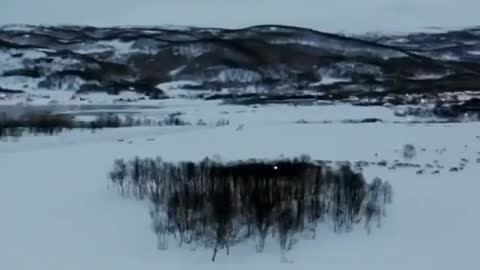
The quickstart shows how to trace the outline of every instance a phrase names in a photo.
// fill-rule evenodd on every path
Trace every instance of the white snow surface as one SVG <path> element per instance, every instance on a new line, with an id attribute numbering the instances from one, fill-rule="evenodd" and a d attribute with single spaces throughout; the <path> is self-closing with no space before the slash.
<path id="1" fill-rule="evenodd" d="M 479 56 L 480 56 L 480 51 L 467 51 L 467 53 L 472 55 Z"/>
<path id="2" fill-rule="evenodd" d="M 99 131 L 93 134 L 87 131 L 66 132 L 54 137 L 25 137 L 16 142 L 0 140 L 0 269 L 30 270 L 35 269 L 61 270 L 110 269 L 120 270 L 181 269 L 372 269 L 437 269 L 473 269 L 478 265 L 477 246 L 479 239 L 480 215 L 478 211 L 480 200 L 478 195 L 480 164 L 475 164 L 480 148 L 479 123 L 420 125 L 394 124 L 296 124 L 292 122 L 301 117 L 308 120 L 361 118 L 371 116 L 387 119 L 396 119 L 392 112 L 384 108 L 360 108 L 349 106 L 298 107 L 279 105 L 252 107 L 220 105 L 216 102 L 210 102 L 175 99 L 164 101 L 158 109 L 144 111 L 145 115 L 164 115 L 170 112 L 183 111 L 187 120 L 202 118 L 206 120 L 227 119 L 233 123 L 229 126 L 143 127 Z M 226 160 L 253 158 L 275 158 L 308 153 L 315 159 L 360 161 L 372 161 L 401 159 L 400 153 L 394 151 L 411 142 L 417 147 L 417 156 L 413 162 L 424 165 L 435 160 L 447 167 L 438 175 L 432 175 L 428 168 L 425 175 L 416 175 L 414 169 L 399 169 L 392 171 L 377 167 L 366 168 L 364 172 L 368 181 L 378 175 L 392 184 L 395 196 L 381 227 L 368 234 L 360 227 L 348 234 L 333 234 L 328 226 L 321 228 L 316 240 L 301 239 L 288 256 L 294 263 L 280 263 L 280 253 L 277 243 L 270 243 L 263 254 L 255 253 L 254 243 L 245 243 L 233 248 L 230 255 L 220 252 L 215 263 L 210 262 L 211 250 L 178 248 L 172 241 L 168 251 L 156 251 L 155 237 L 150 227 L 147 204 L 123 198 L 108 186 L 107 173 L 116 157 L 130 158 L 134 156 L 161 156 L 167 160 L 197 160 L 218 154 Z M 451 166 L 458 166 L 461 158 L 467 158 L 471 161 L 462 172 L 447 172 Z M 448 149 L 441 156 L 434 151 L 444 147 Z M 238 124 L 245 124 L 242 131 L 235 130 Z"/>
<path id="3" fill-rule="evenodd" d="M 12 57 L 12 53 L 14 53 L 10 50 L 0 50 L 0 63 L 2 63 L 0 66 L 0 73 L 1 75 L 4 71 L 21 68 L 22 66 L 22 62 L 21 58 L 16 58 Z"/>
<path id="4" fill-rule="evenodd" d="M 212 81 L 229 82 L 255 83 L 261 81 L 262 79 L 261 75 L 257 72 L 249 70 L 247 70 L 239 68 L 229 68 L 225 69 L 222 69 L 216 78 L 213 78 Z"/>
<path id="5" fill-rule="evenodd" d="M 6 77 L 0 77 L 0 87 L 10 89 L 19 90 L 32 89 L 36 89 L 38 84 L 42 79 L 40 78 L 34 78 L 23 76 L 10 76 Z"/>
<path id="6" fill-rule="evenodd" d="M 447 73 L 445 74 L 431 74 L 424 73 L 420 74 L 416 74 L 415 76 L 411 77 L 411 79 L 420 80 L 427 80 L 436 79 L 440 79 L 449 75 L 451 75 Z"/>
<path id="7" fill-rule="evenodd" d="M 133 53 L 141 51 L 132 47 L 134 43 L 133 41 L 128 42 L 124 42 L 120 40 L 114 39 L 107 41 L 98 41 L 94 43 L 89 44 L 75 51 L 76 52 L 82 54 L 87 54 L 100 53 L 108 51 L 112 51 L 116 57 L 120 57 L 124 55 Z"/>
<path id="8" fill-rule="evenodd" d="M 339 82 L 348 82 L 351 80 L 349 79 L 344 78 L 326 77 L 322 77 L 320 81 L 315 83 L 309 84 L 312 86 L 329 85 Z"/>

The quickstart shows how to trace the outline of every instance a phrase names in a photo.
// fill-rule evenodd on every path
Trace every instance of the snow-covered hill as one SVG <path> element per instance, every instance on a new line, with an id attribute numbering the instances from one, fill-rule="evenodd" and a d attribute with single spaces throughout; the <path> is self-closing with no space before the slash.
<path id="1" fill-rule="evenodd" d="M 82 26 L 39 26 L 9 25 L 0 27 L 0 85 L 1 99 L 16 100 L 9 103 L 30 103 L 39 97 L 55 96 L 60 91 L 72 93 L 65 99 L 50 98 L 47 102 L 57 103 L 78 102 L 78 96 L 94 92 L 113 94 L 127 91 L 139 93 L 143 99 L 160 99 L 169 95 L 161 85 L 178 81 L 190 81 L 187 90 L 206 90 L 218 94 L 217 98 L 235 97 L 246 95 L 251 98 L 270 96 L 274 99 L 285 97 L 306 97 L 324 100 L 350 102 L 354 100 L 365 105 L 387 103 L 416 105 L 421 102 L 434 104 L 445 96 L 457 96 L 458 92 L 480 93 L 480 57 L 480 34 L 477 28 L 426 34 L 345 36 L 296 27 L 273 25 L 262 25 L 234 30 L 215 28 L 181 27 L 117 27 L 101 28 Z M 23 102 L 14 98 L 23 94 Z"/>

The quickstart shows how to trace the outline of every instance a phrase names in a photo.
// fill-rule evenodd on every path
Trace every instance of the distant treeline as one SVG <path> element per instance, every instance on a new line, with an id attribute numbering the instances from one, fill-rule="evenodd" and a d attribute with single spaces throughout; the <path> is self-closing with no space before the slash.
<path id="1" fill-rule="evenodd" d="M 44 113 L 28 113 L 16 118 L 9 117 L 5 112 L 0 115 L 0 138 L 11 137 L 21 137 L 24 133 L 37 134 L 45 134 L 52 135 L 57 134 L 66 129 L 72 129 L 76 126 L 73 118 L 65 115 L 60 115 Z"/>
<path id="2" fill-rule="evenodd" d="M 385 205 L 392 201 L 392 187 L 387 183 L 376 177 L 370 184 L 365 181 L 362 175 L 345 166 L 335 170 L 311 161 L 307 155 L 298 158 L 272 161 L 251 160 L 225 163 L 211 160 L 207 158 L 199 162 L 182 162 L 176 163 L 166 162 L 159 158 L 142 158 L 136 157 L 128 161 L 116 159 L 108 177 L 124 196 L 130 195 L 140 200 L 148 200 L 151 204 L 150 214 L 159 249 L 168 249 L 168 237 L 174 237 L 180 245 L 187 244 L 196 247 L 201 246 L 213 249 L 213 262 L 219 249 L 226 249 L 227 255 L 232 246 L 250 239 L 256 239 L 258 253 L 263 250 L 267 236 L 271 235 L 279 240 L 282 256 L 282 260 L 286 260 L 286 252 L 295 244 L 295 235 L 308 234 L 314 239 L 319 224 L 323 222 L 331 222 L 335 232 L 348 232 L 357 224 L 363 222 L 365 227 L 369 232 L 373 224 L 379 227 L 381 219 L 385 214 Z"/>
<path id="3" fill-rule="evenodd" d="M 147 118 L 136 118 L 130 115 L 123 117 L 113 113 L 101 114 L 91 121 L 79 121 L 70 115 L 60 114 L 54 114 L 45 112 L 27 113 L 17 117 L 10 117 L 5 113 L 0 114 L 0 139 L 4 139 L 10 137 L 17 138 L 27 134 L 31 134 L 56 135 L 65 130 L 78 129 L 89 129 L 93 131 L 98 129 L 109 128 L 131 127 L 138 126 L 182 126 L 193 125 L 189 122 L 184 120 L 177 114 L 171 114 L 160 120 L 155 120 Z M 219 120 L 215 126 L 221 126 L 230 124 L 227 120 Z M 206 121 L 200 120 L 196 125 L 206 125 Z"/>

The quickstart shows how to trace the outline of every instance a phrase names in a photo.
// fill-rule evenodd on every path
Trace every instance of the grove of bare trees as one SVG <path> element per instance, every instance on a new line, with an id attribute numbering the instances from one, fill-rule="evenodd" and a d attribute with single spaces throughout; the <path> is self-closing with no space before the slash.
<path id="1" fill-rule="evenodd" d="M 140 200 L 148 200 L 151 206 L 150 214 L 159 249 L 167 249 L 169 240 L 176 239 L 179 246 L 186 245 L 213 249 L 212 262 L 216 258 L 218 251 L 224 249 L 228 254 L 233 246 L 250 239 L 255 239 L 257 252 L 262 252 L 265 247 L 266 239 L 271 236 L 277 239 L 280 246 L 282 260 L 286 260 L 287 251 L 293 246 L 297 235 L 308 235 L 312 238 L 317 237 L 317 228 L 320 223 L 330 222 L 336 232 L 347 232 L 352 230 L 355 224 L 362 223 L 369 232 L 372 225 L 379 226 L 382 218 L 385 214 L 385 206 L 392 201 L 392 187 L 377 177 L 372 183 L 367 183 L 361 174 L 355 172 L 348 166 L 334 169 L 315 163 L 307 155 L 296 158 L 271 161 L 253 160 L 224 163 L 207 158 L 199 162 L 167 162 L 159 158 L 142 158 L 136 157 L 128 161 L 117 159 L 109 175 L 110 180 L 123 196 L 132 196 Z"/>

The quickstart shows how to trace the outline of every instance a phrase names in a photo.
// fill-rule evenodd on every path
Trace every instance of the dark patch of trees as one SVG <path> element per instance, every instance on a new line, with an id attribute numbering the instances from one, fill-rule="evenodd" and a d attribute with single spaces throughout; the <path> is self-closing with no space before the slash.
<path id="1" fill-rule="evenodd" d="M 168 249 L 168 237 L 174 237 L 180 245 L 202 246 L 213 249 L 212 262 L 220 249 L 225 249 L 228 255 L 232 246 L 250 239 L 256 239 L 256 249 L 258 253 L 264 250 L 266 240 L 269 235 L 278 239 L 281 248 L 282 260 L 286 260 L 286 254 L 296 241 L 295 236 L 306 234 L 315 239 L 318 225 L 323 222 L 332 222 L 335 232 L 350 232 L 354 225 L 362 222 L 369 233 L 373 224 L 379 227 L 381 219 L 385 214 L 385 205 L 392 201 L 392 188 L 388 183 L 376 178 L 370 184 L 366 182 L 361 174 L 355 172 L 348 166 L 343 166 L 336 170 L 310 161 L 308 155 L 292 159 L 269 161 L 252 160 L 237 162 L 222 163 L 207 158 L 197 163 L 191 162 L 170 163 L 159 158 L 142 158 L 136 157 L 129 161 L 117 159 L 109 176 L 111 181 L 124 196 L 130 195 L 140 200 L 149 200 L 151 205 L 150 214 L 159 249 Z"/>
<path id="2" fill-rule="evenodd" d="M 181 126 L 190 125 L 192 124 L 184 120 L 178 115 L 170 115 L 161 120 L 154 120 L 147 118 L 135 118 L 130 115 L 123 117 L 113 113 L 103 114 L 98 115 L 94 121 L 76 121 L 73 116 L 62 114 L 54 114 L 47 112 L 33 112 L 26 113 L 18 117 L 11 117 L 4 113 L 0 114 L 0 139 L 10 138 L 18 138 L 22 136 L 26 133 L 36 135 L 56 135 L 66 130 L 79 129 L 89 129 L 93 131 L 105 128 L 116 128 L 142 126 Z"/>
<path id="3" fill-rule="evenodd" d="M 217 127 L 221 127 L 230 125 L 230 124 L 229 120 L 223 119 L 221 119 L 219 120 L 215 123 L 216 128 Z"/>
<path id="4" fill-rule="evenodd" d="M 124 81 L 120 82 L 114 82 L 95 84 L 85 84 L 80 87 L 78 93 L 99 92 L 105 92 L 112 95 L 119 95 L 123 91 L 134 91 L 138 93 L 141 93 L 147 96 L 152 100 L 167 99 L 168 97 L 163 90 L 162 90 L 154 86 L 159 83 L 157 83 L 146 80 L 142 80 L 144 81 L 128 82 Z M 86 80 L 96 80 L 101 81 L 103 75 L 97 75 L 99 74 L 96 70 L 86 71 L 81 71 L 74 70 L 70 71 L 62 71 L 55 74 L 59 76 L 71 75 L 78 76 Z"/>
<path id="5" fill-rule="evenodd" d="M 25 92 L 21 90 L 10 89 L 7 89 L 0 87 L 0 94 L 20 94 Z"/>
<path id="6" fill-rule="evenodd" d="M 140 121 L 131 121 L 127 118 L 126 120 L 122 119 L 117 115 L 113 114 L 103 114 L 98 116 L 95 120 L 86 122 L 84 121 L 75 121 L 73 116 L 62 114 L 54 114 L 46 112 L 34 112 L 24 114 L 19 117 L 9 117 L 6 113 L 0 114 L 0 139 L 11 137 L 16 138 L 23 136 L 26 133 L 36 135 L 56 135 L 66 130 L 79 129 L 89 129 L 94 130 L 104 128 L 116 128 L 129 126 L 140 125 L 144 122 Z"/>
<path id="7" fill-rule="evenodd" d="M 39 68 L 34 68 L 30 69 L 17 69 L 5 71 L 5 72 L 1 75 L 6 77 L 11 76 L 22 76 L 34 78 L 40 78 L 42 75 Z"/>
<path id="8" fill-rule="evenodd" d="M 147 117 L 141 118 L 135 118 L 128 114 L 125 118 L 123 118 L 116 114 L 110 113 L 99 115 L 93 122 L 83 122 L 83 127 L 92 129 L 107 128 L 133 127 L 136 126 L 184 126 L 191 125 L 191 123 L 181 118 L 180 115 L 174 114 L 170 114 L 165 118 L 161 120 L 153 120 Z"/>
<path id="9" fill-rule="evenodd" d="M 70 129 L 74 128 L 74 120 L 69 116 L 44 113 L 28 113 L 16 118 L 9 118 L 5 112 L 0 115 L 0 138 L 9 137 L 20 137 L 26 132 L 37 135 L 38 134 L 56 135 L 65 129 Z"/>
<path id="10" fill-rule="evenodd" d="M 161 127 L 162 125 L 169 126 L 184 126 L 191 125 L 191 123 L 180 118 L 178 114 L 170 114 L 162 121 L 158 122 L 158 123 Z"/>

